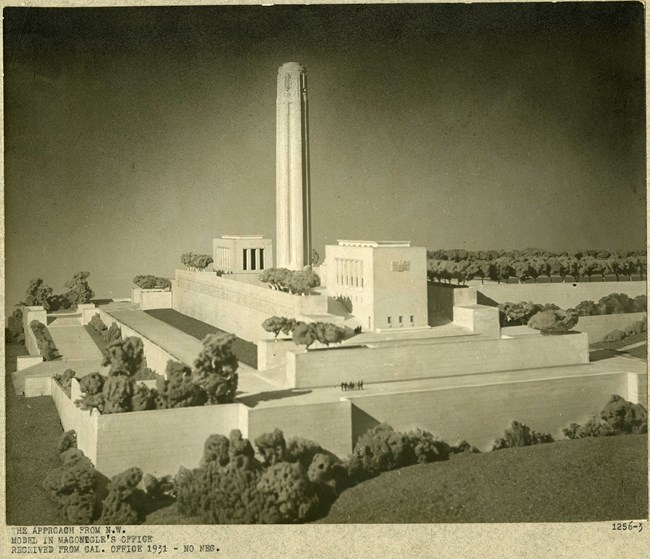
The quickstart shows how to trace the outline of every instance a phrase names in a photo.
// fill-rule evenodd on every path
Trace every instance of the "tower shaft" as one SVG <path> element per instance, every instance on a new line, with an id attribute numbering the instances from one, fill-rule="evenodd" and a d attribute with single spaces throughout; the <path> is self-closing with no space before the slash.
<path id="1" fill-rule="evenodd" d="M 307 90 L 305 69 L 296 63 L 284 63 L 278 71 L 276 108 L 276 266 L 298 270 L 311 263 L 311 223 L 308 132 Z"/>

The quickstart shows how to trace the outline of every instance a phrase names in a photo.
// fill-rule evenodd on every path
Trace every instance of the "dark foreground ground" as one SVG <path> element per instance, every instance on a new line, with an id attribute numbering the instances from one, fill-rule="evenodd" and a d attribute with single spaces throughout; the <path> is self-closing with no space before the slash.
<path id="1" fill-rule="evenodd" d="M 509 449 L 483 454 L 463 454 L 445 462 L 417 465 L 386 473 L 344 492 L 334 504 L 328 516 L 319 522 L 325 523 L 524 522 L 601 521 L 615 519 L 642 519 L 648 517 L 647 435 L 628 435 L 624 436 L 562 441 L 537 446 Z"/>

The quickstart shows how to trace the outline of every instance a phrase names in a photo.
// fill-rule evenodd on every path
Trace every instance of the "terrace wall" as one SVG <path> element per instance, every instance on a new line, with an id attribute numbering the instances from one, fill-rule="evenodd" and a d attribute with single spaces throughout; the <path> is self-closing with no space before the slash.
<path id="1" fill-rule="evenodd" d="M 574 307 L 584 300 L 591 300 L 596 302 L 601 298 L 612 293 L 624 293 L 631 297 L 646 294 L 646 281 L 592 282 L 582 282 L 572 283 L 568 281 L 564 283 L 502 284 L 487 284 L 475 287 L 479 293 L 479 303 L 485 303 L 484 297 L 497 303 L 529 301 L 542 304 L 547 303 L 553 303 L 564 309 Z"/>
<path id="2" fill-rule="evenodd" d="M 80 410 L 73 402 L 81 396 L 78 381 L 72 380 L 71 399 L 67 396 L 56 381 L 52 379 L 52 396 L 63 426 L 64 430 L 74 429 L 77 434 L 77 445 L 92 461 L 96 468 L 109 478 L 133 465 L 157 477 L 176 473 L 181 464 L 189 468 L 197 467 L 201 458 L 205 441 L 210 434 L 217 433 L 228 435 L 232 429 L 240 429 L 247 438 L 247 423 L 240 421 L 243 404 L 231 404 L 101 415 L 96 409 L 91 412 Z"/>
<path id="3" fill-rule="evenodd" d="M 626 313 L 605 315 L 587 316 L 581 316 L 577 324 L 574 329 L 588 334 L 591 343 L 600 341 L 604 335 L 615 329 L 623 330 L 628 326 L 637 321 L 642 319 L 646 313 L 641 312 L 639 313 Z"/>
<path id="4" fill-rule="evenodd" d="M 241 282 L 207 273 L 176 270 L 176 277 L 172 284 L 173 296 L 173 308 L 179 312 L 207 323 L 226 331 L 236 333 L 239 337 L 254 342 L 260 339 L 268 339 L 273 336 L 264 330 L 261 325 L 263 321 L 271 316 L 282 316 L 299 319 L 306 315 L 327 315 L 327 297 L 323 295 L 298 296 L 247 283 Z"/>
<path id="5" fill-rule="evenodd" d="M 490 450 L 492 442 L 501 435 L 512 420 L 519 420 L 537 431 L 550 433 L 556 438 L 563 438 L 561 430 L 571 422 L 583 422 L 597 413 L 605 404 L 610 394 L 618 394 L 628 399 L 636 399 L 647 385 L 647 375 L 619 372 L 620 373 L 584 375 L 519 382 L 513 372 L 510 382 L 489 383 L 477 378 L 476 386 L 464 386 L 441 389 L 356 397 L 351 400 L 357 410 L 354 415 L 361 422 L 355 430 L 358 434 L 379 423 L 386 422 L 397 430 L 406 431 L 418 427 L 430 431 L 451 443 L 464 439 L 483 451 Z M 642 401 L 647 401 L 647 395 L 641 394 Z"/>
<path id="6" fill-rule="evenodd" d="M 330 451 L 342 458 L 346 457 L 352 450 L 352 422 L 351 405 L 348 400 L 316 404 L 285 406 L 276 406 L 260 408 L 249 408 L 248 413 L 248 432 L 251 442 L 260 435 L 278 428 L 283 431 L 285 439 L 297 436 L 309 439 L 317 442 L 325 449 Z"/>
<path id="7" fill-rule="evenodd" d="M 288 350 L 287 355 L 287 380 L 290 386 L 297 388 L 335 386 L 343 382 L 362 380 L 366 383 L 417 379 L 558 366 L 585 363 L 589 363 L 588 336 L 582 333 L 557 336 L 547 336 L 537 335 L 506 339 L 492 340 L 479 339 L 427 345 L 398 344 L 393 346 L 336 348 L 325 350 Z"/>
<path id="8" fill-rule="evenodd" d="M 168 308 L 172 308 L 172 290 L 154 289 L 149 289 L 133 288 L 131 300 L 133 304 L 139 305 L 140 310 Z"/>

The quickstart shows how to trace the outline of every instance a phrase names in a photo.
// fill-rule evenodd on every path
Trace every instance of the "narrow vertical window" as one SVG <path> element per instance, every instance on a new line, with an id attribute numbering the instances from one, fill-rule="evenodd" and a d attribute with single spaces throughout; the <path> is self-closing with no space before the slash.
<path id="1" fill-rule="evenodd" d="M 256 270 L 256 249 L 252 248 L 254 249 L 250 249 L 251 255 L 251 270 Z"/>
<path id="2" fill-rule="evenodd" d="M 260 270 L 264 270 L 265 269 L 264 254 L 264 250 L 265 249 L 261 248 L 259 250 L 259 266 Z"/>
<path id="3" fill-rule="evenodd" d="M 247 249 L 243 249 L 243 270 L 247 270 Z"/>

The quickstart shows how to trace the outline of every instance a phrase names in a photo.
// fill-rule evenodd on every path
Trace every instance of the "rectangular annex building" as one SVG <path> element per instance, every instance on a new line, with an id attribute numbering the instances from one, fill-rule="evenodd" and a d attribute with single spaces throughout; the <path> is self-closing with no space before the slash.
<path id="1" fill-rule="evenodd" d="M 365 330 L 383 330 L 427 327 L 427 304 L 426 249 L 422 247 L 412 247 L 409 241 L 361 241 L 339 240 L 337 245 L 326 245 L 326 283 L 329 295 L 339 299 L 360 322 Z"/>

